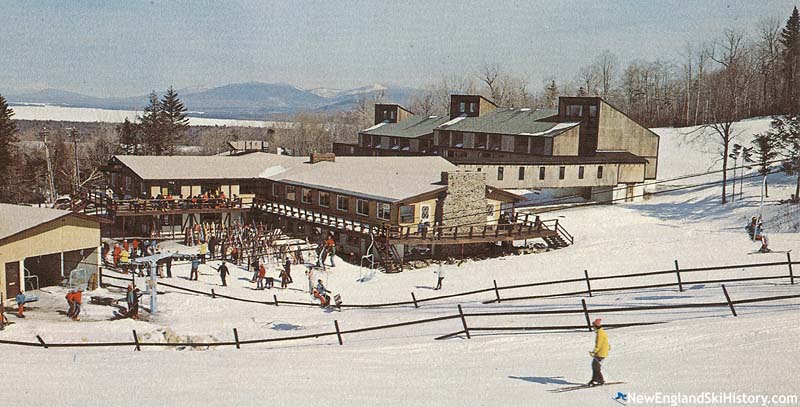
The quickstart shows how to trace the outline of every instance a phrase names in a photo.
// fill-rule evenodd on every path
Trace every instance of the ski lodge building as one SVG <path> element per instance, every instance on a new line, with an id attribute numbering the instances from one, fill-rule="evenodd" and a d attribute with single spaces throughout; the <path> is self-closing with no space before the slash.
<path id="1" fill-rule="evenodd" d="M 0 253 L 0 293 L 4 300 L 12 299 L 19 293 L 37 289 L 41 287 L 61 284 L 63 280 L 68 279 L 72 270 L 83 269 L 86 276 L 97 273 L 100 256 L 100 219 L 69 211 L 8 204 L 0 204 Z"/>
<path id="2" fill-rule="evenodd" d="M 485 173 L 487 181 L 500 188 L 509 189 L 548 190 L 551 196 L 579 195 L 587 199 L 609 202 L 632 199 L 643 194 L 643 182 L 656 178 L 659 136 L 635 121 L 599 97 L 559 97 L 558 110 L 499 107 L 480 95 L 451 95 L 449 116 L 416 115 L 396 104 L 375 104 L 375 125 L 359 132 L 357 144 L 334 143 L 334 152 L 338 155 L 372 156 L 423 155 L 438 155 L 466 170 Z"/>
<path id="3" fill-rule="evenodd" d="M 339 254 L 358 256 L 375 253 L 389 271 L 397 271 L 403 260 L 411 257 L 463 253 L 484 250 L 492 243 L 541 238 L 556 247 L 571 244 L 573 239 L 558 222 L 516 215 L 513 206 L 523 198 L 505 191 L 486 178 L 487 172 L 467 171 L 438 156 L 396 157 L 338 157 L 331 153 L 297 157 L 260 152 L 241 155 L 191 156 L 113 156 L 104 169 L 115 197 L 104 204 L 115 221 L 106 234 L 117 236 L 177 236 L 197 222 L 216 222 L 229 225 L 234 222 L 262 221 L 281 227 L 286 234 L 319 239 L 329 232 L 334 232 Z M 218 198 L 197 198 L 206 192 Z"/>

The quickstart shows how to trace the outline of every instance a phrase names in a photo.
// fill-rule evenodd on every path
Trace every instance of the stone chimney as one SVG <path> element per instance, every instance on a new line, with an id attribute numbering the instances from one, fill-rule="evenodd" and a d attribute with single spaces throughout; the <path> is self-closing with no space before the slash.
<path id="1" fill-rule="evenodd" d="M 487 220 L 487 203 L 485 190 L 486 184 L 484 172 L 452 171 L 450 172 L 441 172 L 442 182 L 447 185 L 447 192 L 442 204 L 442 226 L 451 226 L 470 225 L 479 226 L 485 224 Z"/>
<path id="2" fill-rule="evenodd" d="M 315 164 L 319 162 L 327 161 L 331 162 L 335 162 L 335 154 L 333 153 L 315 153 L 317 152 L 310 154 L 310 160 L 311 164 Z"/>

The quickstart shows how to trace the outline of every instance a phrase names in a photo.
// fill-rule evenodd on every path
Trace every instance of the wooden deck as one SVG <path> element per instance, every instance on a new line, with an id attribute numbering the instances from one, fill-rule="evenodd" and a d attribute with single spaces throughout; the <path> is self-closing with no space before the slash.
<path id="1" fill-rule="evenodd" d="M 109 212 L 118 217 L 153 216 L 154 215 L 171 215 L 243 212 L 250 211 L 252 207 L 252 203 L 244 203 L 242 199 L 210 199 L 206 201 L 193 201 L 186 199 L 176 199 L 168 200 L 164 199 L 114 200 L 108 207 Z"/>

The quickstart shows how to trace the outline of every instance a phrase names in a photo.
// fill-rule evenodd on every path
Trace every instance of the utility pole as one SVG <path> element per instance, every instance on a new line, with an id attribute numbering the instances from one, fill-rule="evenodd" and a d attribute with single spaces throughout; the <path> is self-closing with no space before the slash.
<path id="1" fill-rule="evenodd" d="M 47 139 L 48 133 L 47 128 L 43 126 L 38 136 L 43 142 L 45 150 L 47 167 L 48 189 L 48 197 L 51 204 L 55 202 L 56 194 L 55 192 L 53 167 L 51 161 Z"/>
<path id="2" fill-rule="evenodd" d="M 80 176 L 79 167 L 78 144 L 78 140 L 79 134 L 77 128 L 66 128 L 69 132 L 71 141 L 73 142 L 74 147 L 75 169 L 75 181 L 74 192 L 77 193 L 80 188 Z"/>

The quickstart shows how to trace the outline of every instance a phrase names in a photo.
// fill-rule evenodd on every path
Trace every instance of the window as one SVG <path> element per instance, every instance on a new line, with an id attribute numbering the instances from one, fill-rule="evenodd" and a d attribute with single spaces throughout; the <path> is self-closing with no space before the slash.
<path id="1" fill-rule="evenodd" d="M 518 179 L 520 180 L 524 180 L 525 176 L 525 167 L 521 167 L 523 166 L 519 167 Z"/>
<path id="2" fill-rule="evenodd" d="M 330 205 L 330 194 L 327 192 L 320 191 L 318 195 L 319 196 L 318 201 L 320 206 L 327 207 L 331 206 Z"/>
<path id="3" fill-rule="evenodd" d="M 489 144 L 488 149 L 491 150 L 500 150 L 502 146 L 502 136 L 500 135 L 490 135 L 489 138 Z"/>
<path id="4" fill-rule="evenodd" d="M 596 118 L 597 116 L 597 106 L 591 105 L 593 106 L 589 106 L 589 117 L 592 118 Z"/>
<path id="5" fill-rule="evenodd" d="M 599 179 L 603 178 L 603 166 L 598 166 L 597 171 L 597 178 Z"/>
<path id="6" fill-rule="evenodd" d="M 338 195 L 337 198 L 337 204 L 336 206 L 338 210 L 343 211 L 348 211 L 349 209 L 349 198 L 345 196 Z"/>
<path id="7" fill-rule="evenodd" d="M 567 116 L 572 117 L 578 117 L 582 116 L 583 109 L 583 105 L 568 105 L 566 109 L 567 110 L 566 112 Z"/>
<path id="8" fill-rule="evenodd" d="M 545 167 L 540 167 L 539 170 L 539 180 L 544 180 L 545 178 Z"/>
<path id="9" fill-rule="evenodd" d="M 579 166 L 578 171 L 578 179 L 583 179 L 584 177 L 584 166 Z"/>
<path id="10" fill-rule="evenodd" d="M 561 180 L 565 179 L 565 168 L 566 167 L 562 166 L 560 167 L 559 168 L 559 179 Z"/>
<path id="11" fill-rule="evenodd" d="M 485 134 L 476 134 L 475 137 L 475 148 L 480 149 L 485 149 L 487 146 L 487 135 Z"/>
<path id="12" fill-rule="evenodd" d="M 389 113 L 389 116 L 391 120 L 395 120 L 396 116 L 396 112 L 393 110 L 392 109 Z"/>
<path id="13" fill-rule="evenodd" d="M 482 170 L 482 168 L 481 167 L 477 167 L 477 172 L 481 172 Z"/>
<path id="14" fill-rule="evenodd" d="M 460 102 L 459 105 L 459 112 L 462 113 L 466 112 L 466 103 L 464 102 Z"/>
<path id="15" fill-rule="evenodd" d="M 497 179 L 498 181 L 502 181 L 504 177 L 504 167 L 500 166 L 502 167 L 498 167 L 497 172 Z"/>
<path id="16" fill-rule="evenodd" d="M 470 104 L 470 112 L 473 113 L 477 112 L 477 104 L 478 103 L 472 102 Z"/>
<path id="17" fill-rule="evenodd" d="M 415 219 L 414 218 L 414 213 L 415 209 L 413 205 L 406 205 L 404 206 L 400 206 L 399 211 L 399 219 L 400 223 L 413 223 Z"/>
<path id="18" fill-rule="evenodd" d="M 514 139 L 514 152 L 523 153 L 527 153 L 528 151 L 529 137 L 527 136 L 515 136 Z"/>
<path id="19" fill-rule="evenodd" d="M 290 200 L 296 200 L 296 187 L 291 185 L 287 185 L 286 188 L 286 198 Z"/>
<path id="20" fill-rule="evenodd" d="M 357 202 L 356 213 L 360 215 L 367 216 L 369 216 L 369 202 L 365 200 L 358 199 Z"/>
<path id="21" fill-rule="evenodd" d="M 463 146 L 463 134 L 460 132 L 453 132 L 451 141 L 453 147 L 462 148 Z"/>
<path id="22" fill-rule="evenodd" d="M 379 219 L 388 220 L 390 219 L 390 204 L 384 203 L 378 203 L 377 206 L 377 216 Z"/>
<path id="23" fill-rule="evenodd" d="M 399 142 L 399 138 L 395 137 L 391 137 L 393 138 L 390 138 L 390 148 L 393 150 L 399 150 L 400 148 Z"/>
<path id="24" fill-rule="evenodd" d="M 494 204 L 488 204 L 487 207 L 487 217 L 492 218 L 494 214 Z"/>
<path id="25" fill-rule="evenodd" d="M 302 188 L 301 190 L 302 196 L 301 198 L 303 203 L 310 204 L 312 203 L 312 193 L 311 189 Z"/>
<path id="26" fill-rule="evenodd" d="M 277 197 L 280 196 L 279 189 L 279 185 L 275 183 L 273 183 L 272 186 L 272 192 L 273 196 Z"/>

